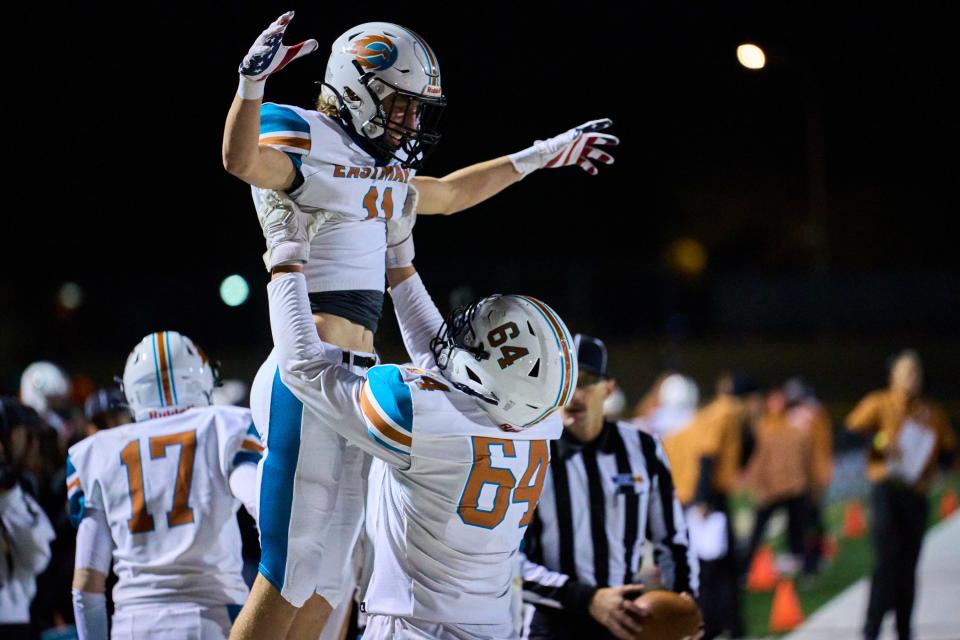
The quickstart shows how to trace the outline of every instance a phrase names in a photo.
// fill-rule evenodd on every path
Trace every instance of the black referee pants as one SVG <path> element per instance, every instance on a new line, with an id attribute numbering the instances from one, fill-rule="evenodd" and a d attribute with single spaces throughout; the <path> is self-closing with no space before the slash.
<path id="1" fill-rule="evenodd" d="M 552 609 L 548 607 L 536 606 L 534 615 L 530 625 L 528 640 L 617 640 L 614 636 L 603 626 L 590 616 L 587 611 L 568 612 Z"/>
<path id="2" fill-rule="evenodd" d="M 926 496 L 918 494 L 903 484 L 895 481 L 885 481 L 873 485 L 871 500 L 873 514 L 872 539 L 875 552 L 875 565 L 871 583 L 870 596 L 864 630 L 865 640 L 874 640 L 878 637 L 883 618 L 888 611 L 894 610 L 896 614 L 896 624 L 899 640 L 911 640 L 911 618 L 915 595 L 915 573 L 926 525 L 928 506 Z"/>

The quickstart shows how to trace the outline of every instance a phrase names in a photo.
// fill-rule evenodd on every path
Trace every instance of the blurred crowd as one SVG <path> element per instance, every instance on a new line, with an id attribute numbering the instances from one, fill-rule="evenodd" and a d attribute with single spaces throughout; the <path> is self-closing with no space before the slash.
<path id="1" fill-rule="evenodd" d="M 631 407 L 617 388 L 603 404 L 608 420 L 620 420 L 660 438 L 671 465 L 676 494 L 684 507 L 692 546 L 700 560 L 702 601 L 707 639 L 725 633 L 737 638 L 743 634 L 739 599 L 750 562 L 772 518 L 779 511 L 786 515 L 786 551 L 778 560 L 780 571 L 809 577 L 821 570 L 824 560 L 824 500 L 834 472 L 834 424 L 809 382 L 796 377 L 774 385 L 764 385 L 743 372 L 721 372 L 708 398 L 691 378 L 676 370 L 662 373 L 643 397 Z M 0 504 L 3 527 L 1 543 L 5 558 L 0 569 L 0 631 L 18 629 L 20 636 L 4 632 L 2 637 L 67 637 L 74 617 L 70 597 L 75 533 L 67 517 L 65 475 L 67 447 L 96 432 L 133 421 L 120 389 L 100 388 L 78 397 L 68 375 L 54 363 L 36 362 L 23 371 L 19 397 L 0 397 Z M 898 553 L 883 546 L 877 536 L 909 541 L 918 552 L 924 529 L 905 531 L 896 514 L 926 494 L 937 465 L 949 464 L 956 440 L 943 408 L 922 394 L 922 364 L 917 354 L 908 350 L 890 359 L 889 388 L 869 394 L 844 420 L 845 428 L 865 436 L 869 478 L 872 483 L 876 556 Z M 868 628 L 889 609 L 908 620 L 912 601 L 905 603 L 885 591 L 889 584 L 911 575 L 917 559 L 899 557 L 898 562 L 875 574 Z M 253 578 L 259 551 L 253 522 L 241 511 L 248 580 Z M 936 434 L 922 456 L 912 453 L 904 435 L 907 423 Z M 247 400 L 247 385 L 230 380 L 217 390 L 219 403 L 243 405 Z M 749 504 L 755 513 L 746 526 L 735 524 L 736 505 Z"/>

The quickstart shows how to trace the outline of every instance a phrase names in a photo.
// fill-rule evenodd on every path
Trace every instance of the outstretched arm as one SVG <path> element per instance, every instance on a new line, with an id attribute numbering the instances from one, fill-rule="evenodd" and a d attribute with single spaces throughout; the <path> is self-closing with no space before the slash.
<path id="1" fill-rule="evenodd" d="M 260 122 L 260 111 L 266 78 L 297 58 L 309 54 L 317 48 L 316 40 L 308 40 L 289 47 L 282 44 L 283 35 L 295 12 L 290 11 L 282 15 L 259 36 L 241 64 L 239 88 L 228 113 L 224 131 L 222 152 L 224 168 L 231 174 L 256 187 L 286 190 L 293 184 L 296 174 L 294 165 L 290 158 L 280 150 L 259 144 Z"/>
<path id="2" fill-rule="evenodd" d="M 441 178 L 417 176 L 410 181 L 419 193 L 418 214 L 453 214 L 483 202 L 537 169 L 554 168 L 576 164 L 592 175 L 599 173 L 593 161 L 611 165 L 614 160 L 612 156 L 596 147 L 617 145 L 620 141 L 614 136 L 598 132 L 607 128 L 613 123 L 608 118 L 586 123 L 545 141 L 536 141 L 532 147 L 516 153 L 466 167 Z"/>

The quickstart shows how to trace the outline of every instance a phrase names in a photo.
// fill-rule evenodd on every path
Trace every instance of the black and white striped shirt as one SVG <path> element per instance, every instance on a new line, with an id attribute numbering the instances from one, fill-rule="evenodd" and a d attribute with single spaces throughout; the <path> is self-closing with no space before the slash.
<path id="1" fill-rule="evenodd" d="M 668 461 L 658 438 L 625 425 L 606 422 L 598 439 L 583 446 L 568 434 L 551 444 L 550 470 L 545 479 L 539 504 L 525 538 L 523 577 L 524 600 L 556 609 L 586 608 L 597 588 L 630 584 L 639 570 L 644 538 L 651 542 L 664 586 L 676 592 L 687 591 L 696 596 L 698 584 L 698 563 L 689 546 L 682 508 L 675 495 Z"/>

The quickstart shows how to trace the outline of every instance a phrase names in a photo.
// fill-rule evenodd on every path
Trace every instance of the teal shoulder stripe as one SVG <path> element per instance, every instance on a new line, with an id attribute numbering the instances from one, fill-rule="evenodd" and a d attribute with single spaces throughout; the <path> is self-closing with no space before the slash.
<path id="1" fill-rule="evenodd" d="M 260 437 L 259 433 L 253 423 L 251 423 L 247 430 L 246 434 L 249 435 L 256 437 L 259 439 Z"/>
<path id="2" fill-rule="evenodd" d="M 266 103 L 261 106 L 260 115 L 260 130 L 261 134 L 281 131 L 293 131 L 306 133 L 310 133 L 310 127 L 306 120 L 290 108 L 272 103 Z"/>
<path id="3" fill-rule="evenodd" d="M 408 432 L 412 433 L 413 423 L 413 414 L 412 399 L 410 389 L 404 381 L 398 368 L 392 365 L 380 365 L 370 369 L 367 376 L 368 384 L 373 395 L 379 405 L 392 421 Z"/>
<path id="4" fill-rule="evenodd" d="M 70 478 L 69 477 L 75 473 L 76 473 L 76 469 L 68 454 L 66 462 L 66 477 Z"/>
<path id="5" fill-rule="evenodd" d="M 81 490 L 73 494 L 73 496 L 68 499 L 68 513 L 69 519 L 74 528 L 78 528 L 85 514 L 85 497 L 83 491 Z"/>

